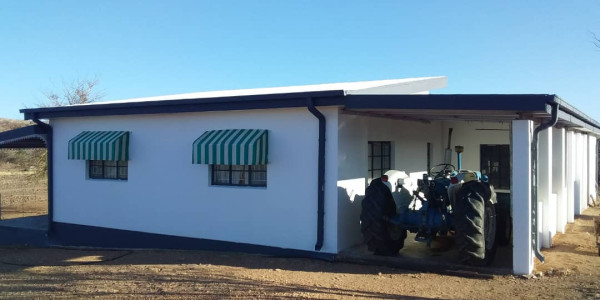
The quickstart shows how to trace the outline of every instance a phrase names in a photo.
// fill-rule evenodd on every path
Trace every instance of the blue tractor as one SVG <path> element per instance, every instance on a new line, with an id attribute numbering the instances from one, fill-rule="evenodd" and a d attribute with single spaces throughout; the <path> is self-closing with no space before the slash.
<path id="1" fill-rule="evenodd" d="M 398 184 L 394 192 L 389 189 L 390 184 L 386 184 L 387 176 L 373 180 L 368 188 L 362 204 L 361 219 L 361 231 L 370 250 L 380 255 L 396 255 L 403 246 L 408 232 L 416 233 L 415 240 L 425 242 L 429 246 L 432 240 L 439 236 L 453 235 L 456 239 L 460 262 L 473 265 L 489 265 L 494 258 L 496 249 L 496 214 L 495 210 L 496 198 L 493 188 L 487 181 L 487 177 L 478 172 L 457 169 L 451 164 L 442 164 L 434 167 L 418 181 L 417 189 L 410 194 L 402 184 Z M 398 193 L 411 196 L 396 204 L 393 193 Z"/>

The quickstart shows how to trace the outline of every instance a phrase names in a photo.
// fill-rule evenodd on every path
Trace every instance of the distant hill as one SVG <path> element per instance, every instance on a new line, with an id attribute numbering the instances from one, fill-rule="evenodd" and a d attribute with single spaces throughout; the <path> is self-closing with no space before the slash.
<path id="1" fill-rule="evenodd" d="M 34 123 L 30 121 L 18 120 L 10 119 L 0 118 L 0 132 L 14 129 L 30 125 L 33 125 Z"/>

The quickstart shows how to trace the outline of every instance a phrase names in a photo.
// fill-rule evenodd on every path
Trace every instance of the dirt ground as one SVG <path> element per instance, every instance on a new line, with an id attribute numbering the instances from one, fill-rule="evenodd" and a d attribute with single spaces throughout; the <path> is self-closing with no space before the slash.
<path id="1" fill-rule="evenodd" d="M 241 298 L 384 299 L 600 299 L 600 258 L 595 244 L 593 218 L 600 215 L 600 208 L 590 208 L 567 228 L 568 234 L 558 234 L 553 241 L 553 247 L 544 251 L 546 264 L 536 264 L 535 277 L 509 276 L 474 276 L 464 277 L 409 271 L 391 268 L 314 260 L 270 257 L 244 254 L 197 251 L 173 251 L 145 250 L 123 251 L 41 248 L 0 248 L 0 299 L 63 298 L 124 298 L 145 299 L 152 298 L 179 299 L 202 298 Z M 46 192 L 44 179 L 33 179 L 26 171 L 18 171 L 12 166 L 3 165 L 0 169 L 0 193 L 2 197 L 2 219 L 46 214 Z"/>
<path id="2" fill-rule="evenodd" d="M 21 170 L 16 165 L 8 163 L 0 163 L 0 219 L 2 220 L 32 216 L 44 215 L 47 214 L 47 181 L 45 177 L 36 176 L 34 172 Z"/>
<path id="3" fill-rule="evenodd" d="M 195 251 L 167 251 L 149 250 L 119 251 L 66 249 L 0 248 L 0 299 L 35 298 L 132 298 L 137 299 L 160 298 L 170 299 L 213 298 L 244 298 L 379 299 L 600 299 L 600 263 L 593 230 L 593 218 L 600 215 L 600 208 L 590 208 L 575 223 L 568 226 L 568 234 L 555 236 L 553 248 L 544 251 L 548 262 L 536 266 L 536 277 L 525 278 L 521 276 L 465 277 L 415 272 L 398 269 L 305 259 L 278 258 L 244 254 Z"/>

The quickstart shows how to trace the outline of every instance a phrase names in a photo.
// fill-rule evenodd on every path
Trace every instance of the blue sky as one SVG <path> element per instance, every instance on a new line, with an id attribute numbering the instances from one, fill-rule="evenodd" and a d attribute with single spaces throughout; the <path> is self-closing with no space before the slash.
<path id="1" fill-rule="evenodd" d="M 600 35 L 600 0 L 556 1 L 390 1 L 190 1 L 27 1 L 3 1 L 0 7 L 0 117 L 22 119 L 19 108 L 32 107 L 44 100 L 43 91 L 60 91 L 64 82 L 97 77 L 107 100 L 215 90 L 280 86 L 444 75 L 448 77 L 448 87 L 435 93 L 546 93 L 558 95 L 595 119 L 600 121 L 600 49 L 593 45 L 591 31 Z"/>

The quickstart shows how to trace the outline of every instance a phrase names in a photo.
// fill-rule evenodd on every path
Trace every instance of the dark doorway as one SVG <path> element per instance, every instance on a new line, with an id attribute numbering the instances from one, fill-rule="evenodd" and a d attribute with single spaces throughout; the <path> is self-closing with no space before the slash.
<path id="1" fill-rule="evenodd" d="M 510 150 L 509 145 L 480 145 L 480 168 L 482 175 L 487 175 L 489 178 L 489 182 L 497 189 L 501 189 L 510 190 Z"/>

